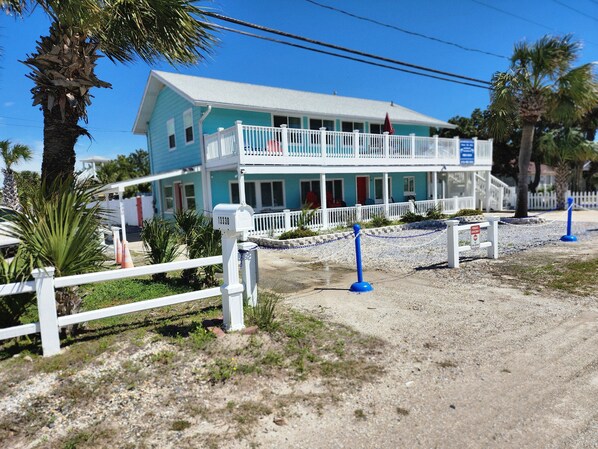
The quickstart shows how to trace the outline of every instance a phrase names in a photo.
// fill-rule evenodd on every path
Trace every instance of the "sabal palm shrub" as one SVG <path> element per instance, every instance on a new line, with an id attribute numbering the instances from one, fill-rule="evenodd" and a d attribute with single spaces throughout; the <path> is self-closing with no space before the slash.
<path id="1" fill-rule="evenodd" d="M 173 262 L 180 253 L 179 237 L 177 231 L 172 223 L 159 217 L 155 217 L 150 220 L 145 220 L 141 233 L 141 238 L 143 243 L 143 247 L 146 252 L 146 260 L 151 264 L 157 264 Z M 157 273 L 152 275 L 153 281 L 166 281 L 166 273 Z"/>
<path id="2" fill-rule="evenodd" d="M 28 146 L 20 144 L 13 144 L 8 140 L 2 140 L 0 143 L 0 157 L 4 165 L 2 172 L 4 179 L 2 195 L 2 205 L 17 210 L 21 209 L 17 188 L 17 183 L 14 175 L 13 166 L 22 161 L 29 161 L 32 157 L 32 151 Z"/>
<path id="3" fill-rule="evenodd" d="M 190 243 L 188 249 L 188 255 L 190 259 L 216 256 L 222 254 L 222 247 L 221 232 L 213 228 L 213 223 L 210 217 L 203 215 L 197 215 L 198 219 L 194 227 L 191 232 L 190 239 Z M 206 287 L 219 285 L 215 275 L 222 270 L 221 264 L 203 267 L 203 277 L 199 283 Z"/>
<path id="4" fill-rule="evenodd" d="M 101 221 L 105 212 L 94 198 L 98 191 L 76 183 L 72 177 L 55 182 L 50 189 L 43 185 L 31 198 L 26 207 L 21 211 L 7 218 L 12 224 L 4 233 L 21 240 L 20 250 L 23 256 L 31 259 L 33 266 L 37 268 L 54 267 L 56 277 L 87 273 L 98 270 L 106 260 L 100 240 L 96 238 Z M 76 288 L 67 288 L 56 291 L 56 298 L 58 313 L 64 315 L 75 313 L 79 310 L 82 300 Z"/>
<path id="5" fill-rule="evenodd" d="M 24 254 L 23 250 L 19 249 L 13 258 L 8 260 L 0 255 L 0 284 L 5 284 L 25 281 L 31 278 L 31 274 L 33 267 L 33 259 L 28 255 Z M 34 294 L 30 293 L 26 294 L 13 295 L 0 297 L 0 329 L 21 324 L 21 319 L 34 299 Z"/>

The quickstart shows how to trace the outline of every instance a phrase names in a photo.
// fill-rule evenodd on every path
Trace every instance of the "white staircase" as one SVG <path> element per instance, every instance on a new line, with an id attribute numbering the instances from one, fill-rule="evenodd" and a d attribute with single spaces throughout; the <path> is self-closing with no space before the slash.
<path id="1" fill-rule="evenodd" d="M 476 196 L 485 209 L 499 211 L 510 208 L 514 205 L 512 203 L 514 196 L 515 189 L 509 186 L 505 183 L 492 175 L 488 172 L 481 172 L 481 174 L 476 172 Z M 490 176 L 490 183 L 487 182 L 487 176 Z"/>

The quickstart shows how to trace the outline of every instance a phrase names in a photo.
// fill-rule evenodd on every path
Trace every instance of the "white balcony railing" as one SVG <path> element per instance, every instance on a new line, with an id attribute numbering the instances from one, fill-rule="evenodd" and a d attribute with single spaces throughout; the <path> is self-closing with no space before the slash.
<path id="1" fill-rule="evenodd" d="M 370 165 L 460 165 L 460 138 L 423 137 L 412 135 L 367 134 L 369 133 L 328 131 L 323 128 L 319 130 L 297 129 L 289 129 L 283 124 L 280 128 L 248 125 L 237 122 L 235 126 L 227 129 L 220 128 L 217 133 L 205 136 L 207 167 L 214 168 L 221 166 L 238 164 L 249 165 L 326 165 L 344 166 L 355 165 L 359 166 Z M 474 139 L 475 165 L 492 165 L 492 140 L 484 141 Z"/>

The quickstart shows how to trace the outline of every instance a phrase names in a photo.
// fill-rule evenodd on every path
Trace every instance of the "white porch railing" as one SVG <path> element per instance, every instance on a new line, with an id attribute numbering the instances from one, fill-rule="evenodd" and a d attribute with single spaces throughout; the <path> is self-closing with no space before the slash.
<path id="1" fill-rule="evenodd" d="M 367 205 L 367 206 L 358 205 L 351 207 L 330 208 L 326 209 L 328 216 L 328 228 L 332 228 L 362 221 L 369 221 L 378 216 L 385 216 L 390 219 L 397 220 L 409 211 L 424 214 L 437 205 L 447 214 L 454 213 L 461 209 L 470 209 L 474 207 L 474 197 L 455 197 L 446 199 L 417 201 L 413 202 L 389 203 L 388 208 L 388 214 L 384 214 L 384 204 Z M 302 211 L 294 211 L 286 210 L 282 212 L 254 214 L 254 230 L 249 232 L 249 236 L 275 236 L 299 227 Z M 316 230 L 324 229 L 321 209 L 317 209 L 307 226 L 309 229 Z"/>
<path id="2" fill-rule="evenodd" d="M 237 164 L 250 165 L 329 165 L 342 166 L 357 165 L 361 166 L 400 165 L 460 165 L 460 138 L 447 138 L 397 135 L 331 131 L 326 130 L 290 129 L 283 124 L 280 128 L 248 125 L 237 122 L 235 126 L 205 136 L 207 168 L 215 168 Z M 492 140 L 484 141 L 474 139 L 475 165 L 492 165 Z"/>

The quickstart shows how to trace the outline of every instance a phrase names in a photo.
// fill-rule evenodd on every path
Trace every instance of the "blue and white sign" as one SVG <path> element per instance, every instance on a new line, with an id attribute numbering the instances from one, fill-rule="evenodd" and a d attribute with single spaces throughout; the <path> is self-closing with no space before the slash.
<path id="1" fill-rule="evenodd" d="M 460 140 L 460 165 L 471 165 L 475 163 L 475 144 L 473 140 Z"/>

